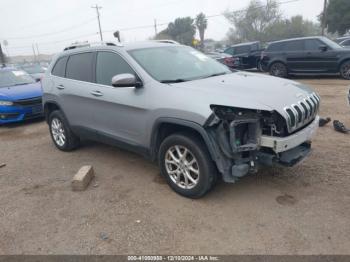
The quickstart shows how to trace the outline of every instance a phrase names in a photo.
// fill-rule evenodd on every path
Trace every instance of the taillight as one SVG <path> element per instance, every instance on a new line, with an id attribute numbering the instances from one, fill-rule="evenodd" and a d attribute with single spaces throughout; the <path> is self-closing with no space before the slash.
<path id="1" fill-rule="evenodd" d="M 226 57 L 228 58 L 224 58 L 224 62 L 227 64 L 230 64 L 234 62 L 235 60 L 235 58 L 231 57 Z"/>

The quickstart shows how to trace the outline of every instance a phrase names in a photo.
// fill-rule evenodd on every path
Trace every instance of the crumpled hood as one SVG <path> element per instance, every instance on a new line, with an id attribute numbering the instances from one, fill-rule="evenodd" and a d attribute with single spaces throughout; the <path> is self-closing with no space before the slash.
<path id="1" fill-rule="evenodd" d="M 281 115 L 285 115 L 284 108 L 304 99 L 308 95 L 314 92 L 312 89 L 300 83 L 285 79 L 259 74 L 243 72 L 237 72 L 235 73 L 192 81 L 173 84 L 175 87 L 190 89 L 196 93 L 198 92 L 197 97 L 193 97 L 193 99 L 204 99 L 212 104 L 253 109 L 267 110 L 269 111 L 274 110 L 279 111 Z"/>
<path id="2" fill-rule="evenodd" d="M 42 96 L 42 91 L 41 84 L 42 83 L 38 82 L 37 83 L 21 85 L 16 86 L 4 87 L 0 88 L 0 99 L 4 99 L 8 100 L 13 101 L 21 99 L 27 99 L 35 97 L 39 97 Z"/>

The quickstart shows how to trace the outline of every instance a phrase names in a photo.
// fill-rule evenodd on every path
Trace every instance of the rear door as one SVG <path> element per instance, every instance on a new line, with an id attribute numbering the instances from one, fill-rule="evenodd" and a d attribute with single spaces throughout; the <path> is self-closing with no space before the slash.
<path id="1" fill-rule="evenodd" d="M 289 71 L 293 71 L 295 72 L 302 71 L 304 67 L 305 58 L 305 54 L 303 40 L 292 40 L 294 41 L 289 41 L 284 43 L 283 48 L 282 55 L 285 57 L 287 65 Z"/>
<path id="2" fill-rule="evenodd" d="M 234 57 L 239 57 L 241 63 L 241 67 L 245 68 L 249 68 L 250 67 L 249 54 L 251 49 L 250 45 L 241 45 L 243 46 L 239 46 L 235 47 L 235 52 Z"/>
<path id="3" fill-rule="evenodd" d="M 59 102 L 69 122 L 72 127 L 81 127 L 92 130 L 95 126 L 93 120 L 95 113 L 92 106 L 96 97 L 91 93 L 95 90 L 94 77 L 94 59 L 95 53 L 91 52 L 82 52 L 84 53 L 73 54 L 69 56 L 66 67 L 65 73 L 65 77 L 56 88 L 57 88 L 60 95 L 60 100 Z"/>

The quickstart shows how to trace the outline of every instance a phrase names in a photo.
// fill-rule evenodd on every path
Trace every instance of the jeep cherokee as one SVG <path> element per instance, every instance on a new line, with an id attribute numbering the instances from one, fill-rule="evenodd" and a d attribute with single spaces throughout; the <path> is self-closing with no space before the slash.
<path id="1" fill-rule="evenodd" d="M 77 148 L 81 139 L 91 139 L 118 146 L 140 153 L 154 161 L 158 161 L 162 174 L 172 189 L 183 196 L 194 198 L 199 198 L 209 191 L 220 176 L 226 182 L 232 183 L 252 172 L 256 172 L 260 166 L 279 165 L 290 167 L 304 159 L 311 150 L 311 138 L 318 125 L 319 96 L 307 86 L 288 80 L 263 75 L 244 72 L 232 72 L 225 66 L 190 47 L 169 43 L 145 42 L 122 46 L 107 44 L 100 44 L 96 46 L 72 48 L 57 55 L 50 66 L 43 81 L 43 98 L 44 110 L 52 139 L 56 147 L 64 152 Z"/>

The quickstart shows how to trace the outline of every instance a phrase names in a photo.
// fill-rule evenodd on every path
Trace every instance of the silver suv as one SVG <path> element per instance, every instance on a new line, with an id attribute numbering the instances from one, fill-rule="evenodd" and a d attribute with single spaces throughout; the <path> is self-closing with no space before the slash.
<path id="1" fill-rule="evenodd" d="M 172 189 L 183 196 L 194 198 L 201 197 L 211 189 L 220 176 L 224 181 L 232 183 L 249 173 L 256 172 L 260 166 L 280 165 L 290 167 L 304 159 L 311 150 L 311 138 L 318 126 L 320 98 L 315 92 L 306 86 L 292 81 L 264 75 L 237 71 L 233 72 L 223 65 L 192 48 L 174 43 L 150 42 L 121 46 L 105 45 L 71 48 L 55 57 L 43 81 L 44 94 L 43 98 L 44 108 L 52 139 L 57 148 L 63 151 L 69 151 L 77 148 L 81 138 L 96 140 L 115 145 L 140 153 L 154 161 L 158 161 L 162 174 Z"/>

